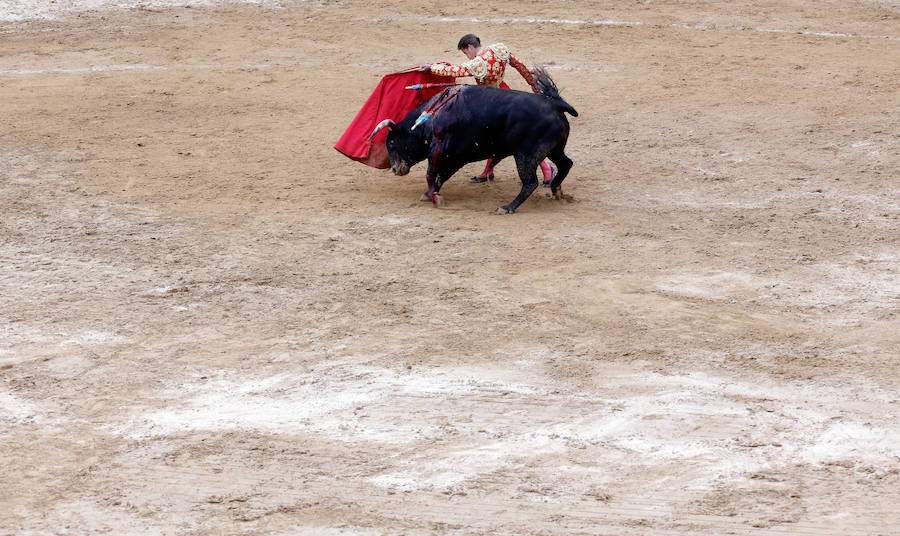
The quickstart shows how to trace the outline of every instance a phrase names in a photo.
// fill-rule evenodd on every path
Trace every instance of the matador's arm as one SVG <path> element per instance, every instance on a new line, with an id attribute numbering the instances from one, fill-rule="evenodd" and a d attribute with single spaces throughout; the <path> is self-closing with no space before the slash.
<path id="1" fill-rule="evenodd" d="M 453 65 L 446 63 L 436 63 L 431 65 L 431 72 L 436 75 L 450 77 L 458 77 L 477 76 L 477 74 L 472 68 L 474 66 L 472 61 L 459 65 Z"/>
<path id="2" fill-rule="evenodd" d="M 540 93 L 535 86 L 534 76 L 523 63 L 510 53 L 509 58 L 509 65 L 513 66 L 521 75 L 532 89 L 533 92 Z"/>

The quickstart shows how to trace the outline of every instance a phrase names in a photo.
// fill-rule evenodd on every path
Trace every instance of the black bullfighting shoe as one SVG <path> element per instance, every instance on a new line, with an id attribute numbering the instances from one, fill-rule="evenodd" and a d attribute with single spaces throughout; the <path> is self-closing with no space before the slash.
<path id="1" fill-rule="evenodd" d="M 477 183 L 481 183 L 494 180 L 494 174 L 492 173 L 486 176 L 474 176 L 470 178 L 470 182 Z"/>

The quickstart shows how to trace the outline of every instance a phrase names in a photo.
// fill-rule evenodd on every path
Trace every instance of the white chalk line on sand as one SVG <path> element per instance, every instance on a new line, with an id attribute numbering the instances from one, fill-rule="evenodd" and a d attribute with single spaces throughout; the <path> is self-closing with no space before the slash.
<path id="1" fill-rule="evenodd" d="M 0 75 L 20 75 L 24 76 L 29 75 L 56 74 L 74 74 L 94 72 L 136 71 L 165 70 L 169 67 L 141 64 L 130 64 L 128 65 L 90 66 L 89 67 L 71 68 L 39 69 L 0 70 Z"/>
<path id="2" fill-rule="evenodd" d="M 885 35 L 872 35 L 822 31 L 788 30 L 774 28 L 735 26 L 729 26 L 707 23 L 678 23 L 666 25 L 656 25 L 638 21 L 559 19 L 527 17 L 517 18 L 486 18 L 434 17 L 407 15 L 400 15 L 391 17 L 359 18 L 354 20 L 377 23 L 415 20 L 432 23 L 459 22 L 469 22 L 477 24 L 548 24 L 608 26 L 660 26 L 693 30 L 738 31 L 752 31 L 764 33 L 793 34 L 830 38 L 861 39 L 875 39 L 900 41 L 900 37 Z M 174 66 L 139 64 L 103 65 L 69 68 L 31 69 L 16 69 L 0 70 L 0 76 L 18 76 L 56 74 L 78 74 L 107 72 L 181 70 L 248 69 L 256 70 L 277 67 L 300 67 L 314 65 L 308 62 L 296 62 L 288 64 L 207 64 Z M 17 32 L 15 30 L 0 30 L 0 34 Z M 55 31 L 53 29 L 40 29 L 41 32 Z"/>
<path id="3" fill-rule="evenodd" d="M 356 20 L 375 22 L 388 22 L 402 20 L 417 20 L 432 23 L 455 22 L 468 22 L 476 24 L 553 24 L 587 26 L 648 26 L 667 27 L 694 30 L 741 31 L 751 31 L 765 33 L 797 34 L 810 36 L 836 38 L 879 39 L 885 40 L 900 41 L 900 37 L 887 35 L 856 34 L 830 31 L 815 31 L 776 29 L 774 28 L 722 25 L 711 23 L 689 23 L 657 24 L 634 21 L 563 19 L 525 17 L 521 18 L 486 18 L 438 17 L 414 16 L 404 16 L 373 18 L 360 18 Z"/>
<path id="4" fill-rule="evenodd" d="M 211 64 L 179 65 L 175 66 L 167 65 L 133 64 L 107 65 L 99 65 L 70 68 L 24 69 L 0 70 L 0 76 L 21 76 L 55 74 L 74 74 L 135 71 L 196 70 L 236 69 L 251 70 L 260 70 L 278 67 L 285 67 L 308 66 L 313 64 L 306 62 L 297 62 L 289 64 Z"/>
<path id="5" fill-rule="evenodd" d="M 323 62 L 305 62 L 251 63 L 246 64 L 230 63 L 184 64 L 168 65 L 134 64 L 98 65 L 64 68 L 30 69 L 14 69 L 0 70 L 0 77 L 11 76 L 58 75 L 77 74 L 102 73 L 181 70 L 186 71 L 217 70 L 240 70 L 251 71 L 278 68 L 309 68 L 323 65 Z M 556 65 L 545 67 L 550 70 L 570 70 L 596 72 L 615 72 L 615 68 L 600 66 L 587 66 Z M 398 69 L 396 65 L 391 66 L 383 63 L 355 63 L 346 67 L 366 69 Z"/>
<path id="6" fill-rule="evenodd" d="M 534 17 L 500 18 L 434 17 L 418 15 L 399 15 L 386 17 L 361 17 L 354 20 L 377 23 L 401 21 L 419 21 L 431 23 L 464 22 L 476 24 L 552 24 L 586 26 L 620 26 L 625 27 L 634 26 L 667 27 L 692 30 L 709 31 L 751 31 L 763 33 L 792 34 L 830 38 L 863 39 L 900 41 L 900 37 L 889 35 L 859 34 L 833 31 L 788 30 L 784 29 L 735 25 L 723 25 L 712 23 L 684 23 L 658 24 L 635 21 L 569 19 L 542 18 Z M 32 32 L 50 32 L 58 30 L 54 28 L 45 28 L 38 30 L 20 30 L 16 29 L 0 30 L 0 34 Z"/>
<path id="7" fill-rule="evenodd" d="M 13 22 L 22 22 L 32 20 L 50 20 L 86 12 L 99 12 L 120 9 L 137 9 L 153 11 L 177 7 L 213 7 L 230 4 L 254 4 L 274 8 L 283 7 L 284 0 L 100 0 L 14 0 L 11 6 L 9 0 L 0 0 L 0 21 Z"/>
<path id="8" fill-rule="evenodd" d="M 534 17 L 498 18 L 434 17 L 415 15 L 399 15 L 386 17 L 361 17 L 354 20 L 375 23 L 403 21 L 421 21 L 431 23 L 462 22 L 477 24 L 552 24 L 586 26 L 620 26 L 625 27 L 634 26 L 667 27 L 692 30 L 711 31 L 751 31 L 763 33 L 792 34 L 830 38 L 886 40 L 900 41 L 900 37 L 889 35 L 859 34 L 833 31 L 790 30 L 777 28 L 753 27 L 738 25 L 723 25 L 712 23 L 684 23 L 658 24 L 635 21 L 569 19 L 542 18 Z M 0 34 L 25 32 L 29 30 L 0 30 Z M 48 32 L 57 30 L 53 28 L 30 31 Z"/>

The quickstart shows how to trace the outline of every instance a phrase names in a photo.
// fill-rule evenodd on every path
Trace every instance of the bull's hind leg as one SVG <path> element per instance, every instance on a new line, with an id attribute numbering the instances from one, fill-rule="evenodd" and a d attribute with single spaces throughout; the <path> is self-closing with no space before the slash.
<path id="1" fill-rule="evenodd" d="M 517 166 L 519 176 L 522 184 L 522 188 L 516 198 L 508 204 L 500 207 L 497 211 L 498 214 L 511 214 L 538 188 L 539 184 L 537 176 L 537 170 L 538 164 L 543 158 L 537 158 L 533 156 L 516 155 L 515 159 Z"/>
<path id="2" fill-rule="evenodd" d="M 554 199 L 561 199 L 562 195 L 561 184 L 573 166 L 573 161 L 564 154 L 564 145 L 561 145 L 548 155 L 550 160 L 557 165 L 558 171 L 550 185 L 552 194 Z"/>

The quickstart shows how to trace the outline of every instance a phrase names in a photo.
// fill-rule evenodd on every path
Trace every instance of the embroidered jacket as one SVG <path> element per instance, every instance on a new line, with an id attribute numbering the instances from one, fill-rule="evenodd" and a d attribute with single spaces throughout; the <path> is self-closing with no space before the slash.
<path id="1" fill-rule="evenodd" d="M 513 66 L 522 76 L 534 91 L 534 77 L 524 64 L 511 54 L 508 48 L 503 43 L 496 43 L 483 48 L 481 53 L 474 58 L 460 65 L 436 64 L 431 65 L 431 72 L 438 75 L 452 77 L 462 77 L 473 76 L 479 85 L 499 87 L 503 79 L 507 64 Z"/>

